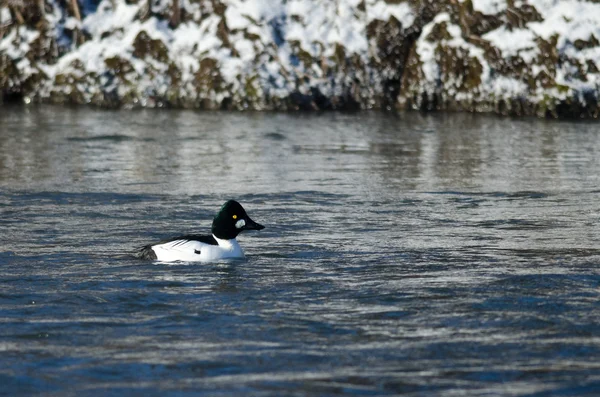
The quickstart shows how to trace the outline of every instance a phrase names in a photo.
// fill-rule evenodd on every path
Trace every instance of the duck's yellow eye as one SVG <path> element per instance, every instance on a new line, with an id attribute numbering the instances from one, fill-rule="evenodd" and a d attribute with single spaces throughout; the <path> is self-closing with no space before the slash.
<path id="1" fill-rule="evenodd" d="M 233 218 L 234 220 L 237 219 L 237 215 L 233 215 Z"/>

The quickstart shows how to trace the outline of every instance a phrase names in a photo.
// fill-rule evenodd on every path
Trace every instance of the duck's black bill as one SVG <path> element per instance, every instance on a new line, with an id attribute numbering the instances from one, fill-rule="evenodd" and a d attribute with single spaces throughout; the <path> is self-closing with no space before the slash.
<path id="1" fill-rule="evenodd" d="M 242 229 L 245 230 L 261 230 L 265 228 L 264 226 L 257 223 L 252 220 L 253 219 L 247 218 L 246 221 L 246 223 Z"/>

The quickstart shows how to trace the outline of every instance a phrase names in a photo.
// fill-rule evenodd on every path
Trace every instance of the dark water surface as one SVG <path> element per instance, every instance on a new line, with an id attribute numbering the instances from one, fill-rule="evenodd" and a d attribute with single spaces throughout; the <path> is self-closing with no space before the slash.
<path id="1" fill-rule="evenodd" d="M 329 395 L 490 396 L 600 396 L 600 129 L 598 123 L 515 120 L 471 115 L 363 114 L 241 114 L 170 111 L 103 111 L 83 109 L 0 107 L 0 393 L 4 395 L 180 395 L 325 396 Z M 207 231 L 217 208 L 228 198 L 237 198 L 266 230 L 240 236 L 248 262 L 209 264 L 164 264 L 139 261 L 130 255 L 137 246 L 175 234 Z"/>

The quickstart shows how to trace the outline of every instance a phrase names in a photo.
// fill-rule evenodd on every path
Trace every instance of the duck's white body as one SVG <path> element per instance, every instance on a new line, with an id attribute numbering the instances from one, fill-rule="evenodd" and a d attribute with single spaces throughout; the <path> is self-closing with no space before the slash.
<path id="1" fill-rule="evenodd" d="M 165 262 L 181 261 L 194 262 L 211 262 L 223 259 L 241 259 L 245 258 L 244 252 L 238 243 L 236 239 L 220 239 L 214 236 L 212 236 L 217 243 L 217 245 L 205 243 L 197 240 L 185 239 L 180 239 L 154 245 L 150 247 L 154 252 L 157 260 Z"/>
<path id="2" fill-rule="evenodd" d="M 169 262 L 177 261 L 198 262 L 209 262 L 227 259 L 245 259 L 244 253 L 236 239 L 237 235 L 244 230 L 261 230 L 265 228 L 251 219 L 240 204 L 234 200 L 229 200 L 222 207 L 213 220 L 211 229 L 212 235 L 185 235 L 168 239 L 141 247 L 138 254 L 141 259 L 148 259 Z"/>

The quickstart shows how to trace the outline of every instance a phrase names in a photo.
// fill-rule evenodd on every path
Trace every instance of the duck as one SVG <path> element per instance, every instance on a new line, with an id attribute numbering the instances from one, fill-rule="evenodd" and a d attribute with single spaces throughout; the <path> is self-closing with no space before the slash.
<path id="1" fill-rule="evenodd" d="M 266 228 L 250 218 L 241 204 L 234 200 L 227 200 L 222 206 L 212 222 L 211 235 L 199 235 L 191 234 L 166 239 L 153 244 L 146 245 L 139 249 L 138 255 L 141 259 L 156 260 L 163 262 L 185 261 L 190 262 L 211 262 L 226 259 L 244 259 L 245 255 L 236 238 L 242 231 L 251 230 L 261 230 Z"/>

